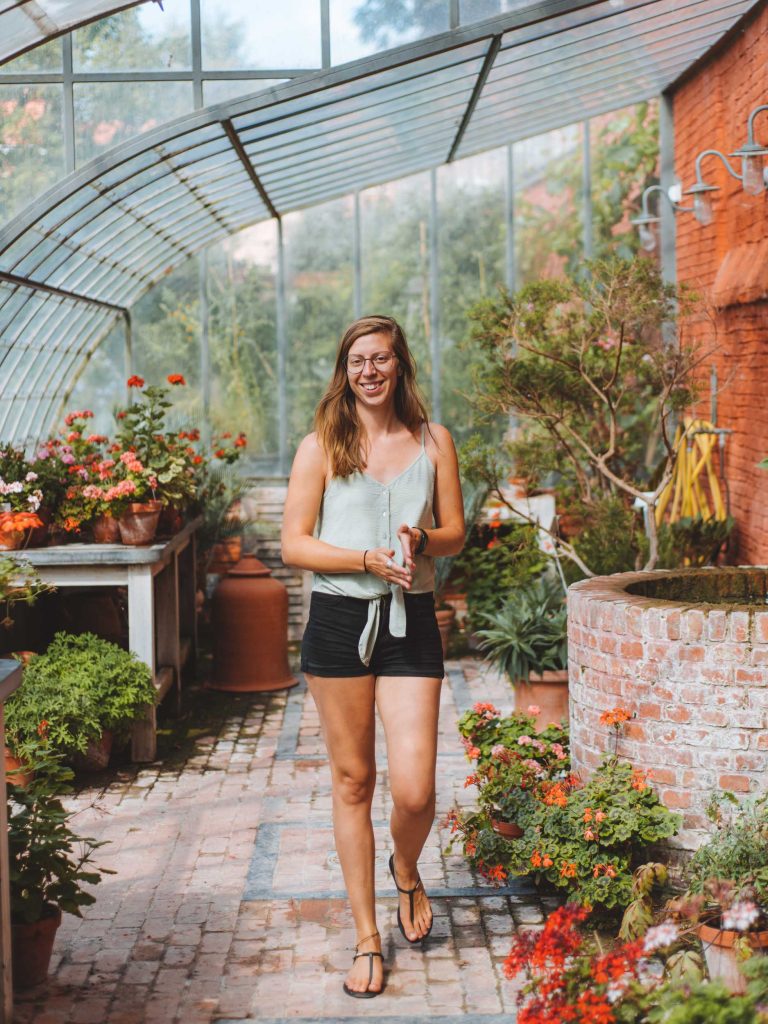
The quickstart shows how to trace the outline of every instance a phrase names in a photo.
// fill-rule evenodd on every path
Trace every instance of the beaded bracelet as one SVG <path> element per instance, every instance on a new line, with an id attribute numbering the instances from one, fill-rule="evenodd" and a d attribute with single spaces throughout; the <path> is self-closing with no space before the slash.
<path id="1" fill-rule="evenodd" d="M 416 555 L 421 554 L 425 550 L 428 540 L 428 536 L 425 530 L 416 525 L 415 529 L 419 531 L 420 535 L 420 538 L 414 552 Z"/>
<path id="2" fill-rule="evenodd" d="M 367 568 L 366 561 L 366 556 L 368 552 L 369 549 L 366 549 L 363 554 L 363 562 L 364 572 L 370 572 Z"/>

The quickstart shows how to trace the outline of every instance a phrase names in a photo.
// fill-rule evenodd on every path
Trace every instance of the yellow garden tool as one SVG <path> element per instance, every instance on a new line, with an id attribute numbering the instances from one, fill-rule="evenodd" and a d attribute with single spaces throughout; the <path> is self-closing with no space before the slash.
<path id="1" fill-rule="evenodd" d="M 699 516 L 704 519 L 726 520 L 728 513 L 722 497 L 720 483 L 714 465 L 714 454 L 716 446 L 719 450 L 719 467 L 722 475 L 725 437 L 730 431 L 715 427 L 706 421 L 687 418 L 678 426 L 675 437 L 675 448 L 678 454 L 672 479 L 660 496 L 656 509 L 656 523 L 661 523 L 669 506 L 669 522 L 675 522 L 683 518 Z"/>

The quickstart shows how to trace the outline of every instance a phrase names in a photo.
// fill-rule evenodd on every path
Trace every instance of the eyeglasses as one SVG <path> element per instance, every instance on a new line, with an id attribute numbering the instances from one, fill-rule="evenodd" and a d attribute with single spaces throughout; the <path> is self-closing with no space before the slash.
<path id="1" fill-rule="evenodd" d="M 345 361 L 345 366 L 348 372 L 353 373 L 359 373 L 363 371 L 366 363 L 370 362 L 374 368 L 384 371 L 390 367 L 395 357 L 391 352 L 375 353 L 372 357 L 365 357 L 355 354 L 348 356 Z"/>

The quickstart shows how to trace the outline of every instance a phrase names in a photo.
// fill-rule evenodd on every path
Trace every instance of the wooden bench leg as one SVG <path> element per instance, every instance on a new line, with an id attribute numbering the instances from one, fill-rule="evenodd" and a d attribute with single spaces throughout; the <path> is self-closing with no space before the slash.
<path id="1" fill-rule="evenodd" d="M 156 680 L 156 667 L 154 633 L 154 581 L 149 566 L 129 566 L 128 596 L 129 648 L 143 661 L 148 665 L 152 673 L 153 680 Z M 157 747 L 156 736 L 156 706 L 149 707 L 143 717 L 135 722 L 132 731 L 132 760 L 138 762 L 149 762 L 155 760 Z"/>

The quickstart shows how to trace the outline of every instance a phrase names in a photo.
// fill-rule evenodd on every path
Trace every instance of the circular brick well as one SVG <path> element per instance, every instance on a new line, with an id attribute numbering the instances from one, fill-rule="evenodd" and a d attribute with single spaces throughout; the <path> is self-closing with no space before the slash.
<path id="1" fill-rule="evenodd" d="M 688 850 L 696 849 L 704 837 L 706 804 L 714 791 L 725 788 L 741 794 L 765 790 L 768 753 L 768 569 L 744 567 L 626 573 L 586 580 L 571 586 L 568 597 L 569 673 L 571 744 L 574 769 L 588 775 L 612 746 L 612 729 L 598 724 L 601 712 L 621 704 L 637 716 L 625 725 L 618 752 L 639 767 L 651 769 L 653 782 L 666 806 L 683 814 L 683 828 L 671 845 Z"/>

